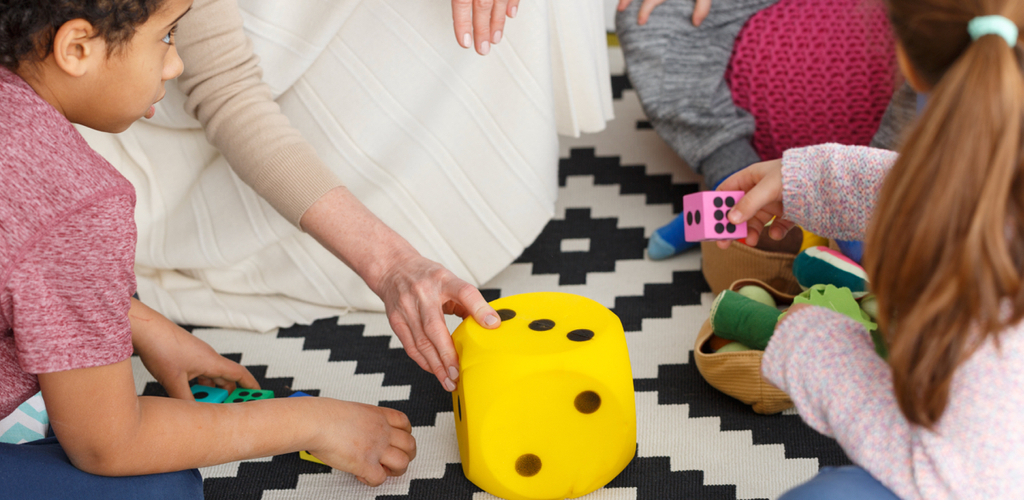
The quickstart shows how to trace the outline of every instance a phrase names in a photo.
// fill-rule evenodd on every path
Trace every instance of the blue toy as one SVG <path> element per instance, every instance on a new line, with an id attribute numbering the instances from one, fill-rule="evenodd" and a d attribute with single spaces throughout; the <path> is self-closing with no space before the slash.
<path id="1" fill-rule="evenodd" d="M 194 397 L 197 402 L 214 403 L 222 403 L 229 395 L 228 391 L 219 388 L 200 385 L 192 385 L 191 390 Z"/>

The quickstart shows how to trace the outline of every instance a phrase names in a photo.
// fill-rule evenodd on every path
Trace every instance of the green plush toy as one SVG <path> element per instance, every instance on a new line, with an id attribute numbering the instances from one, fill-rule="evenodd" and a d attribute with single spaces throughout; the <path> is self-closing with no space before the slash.
<path id="1" fill-rule="evenodd" d="M 775 308 L 730 290 L 724 290 L 716 299 L 712 306 L 711 317 L 712 329 L 717 336 L 740 343 L 753 349 L 764 350 L 774 331 L 775 327 L 784 314 Z M 871 333 L 876 351 L 883 358 L 887 357 L 885 344 L 870 316 L 864 312 L 848 288 L 822 284 L 813 286 L 793 299 L 794 304 L 804 303 L 822 307 L 838 312 L 862 324 Z"/>
<path id="2" fill-rule="evenodd" d="M 782 313 L 776 308 L 730 290 L 724 290 L 718 296 L 713 303 L 710 317 L 713 331 L 717 336 L 740 343 L 756 350 L 764 350 Z"/>
<path id="3" fill-rule="evenodd" d="M 805 291 L 794 298 L 793 304 L 808 304 L 827 308 L 851 318 L 861 323 L 869 331 L 877 330 L 877 324 L 871 321 L 870 316 L 860 308 L 850 289 L 845 287 L 839 288 L 830 284 L 818 284 L 810 287 Z"/>

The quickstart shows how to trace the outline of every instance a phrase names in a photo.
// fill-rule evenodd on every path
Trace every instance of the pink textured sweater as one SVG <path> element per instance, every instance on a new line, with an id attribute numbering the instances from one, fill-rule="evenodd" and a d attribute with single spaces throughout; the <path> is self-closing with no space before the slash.
<path id="1" fill-rule="evenodd" d="M 67 119 L 35 93 L 25 81 L 0 66 L 0 262 L 0 419 L 6 416 L 39 390 L 37 374 L 106 365 L 129 358 L 132 352 L 130 325 L 127 314 L 136 283 L 133 267 L 136 236 L 133 214 L 135 195 L 132 185 L 91 148 Z"/>
<path id="2" fill-rule="evenodd" d="M 764 377 L 790 395 L 804 420 L 817 431 L 836 438 L 851 459 L 904 499 L 1024 499 L 1024 362 L 1024 326 L 1017 325 L 1000 334 L 1000 347 L 989 341 L 955 372 L 949 403 L 934 432 L 909 424 L 896 405 L 889 366 L 875 354 L 871 339 L 864 327 L 840 314 L 820 308 L 808 308 L 788 316 L 780 323 L 765 352 L 762 368 Z M 786 151 L 782 162 L 785 216 L 818 234 L 845 239 L 862 239 L 883 178 L 897 156 L 892 152 L 861 147 L 830 144 Z"/>

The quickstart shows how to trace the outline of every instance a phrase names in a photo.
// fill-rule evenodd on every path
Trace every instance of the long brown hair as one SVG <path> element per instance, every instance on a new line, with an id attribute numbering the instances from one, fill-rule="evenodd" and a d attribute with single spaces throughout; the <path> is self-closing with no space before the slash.
<path id="1" fill-rule="evenodd" d="M 984 36 L 972 42 L 966 24 L 976 16 L 999 14 L 1020 26 L 1024 20 L 1024 3 L 1020 0 L 888 0 L 890 17 L 897 38 L 915 72 L 931 87 L 927 106 L 902 146 L 899 157 L 883 185 L 867 236 L 864 265 L 878 298 L 880 327 L 887 337 L 896 399 L 907 420 L 932 429 L 946 408 L 954 371 L 988 338 L 998 339 L 999 332 L 1024 317 L 1024 182 L 1022 166 L 1022 138 L 1024 115 L 1024 79 L 1020 47 L 1011 47 L 1000 36 Z"/>

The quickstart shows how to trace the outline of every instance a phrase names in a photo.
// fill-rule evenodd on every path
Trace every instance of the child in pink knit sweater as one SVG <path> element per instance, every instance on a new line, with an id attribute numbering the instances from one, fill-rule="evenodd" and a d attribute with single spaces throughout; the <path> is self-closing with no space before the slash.
<path id="1" fill-rule="evenodd" d="M 875 355 L 869 333 L 859 324 L 836 313 L 812 306 L 796 306 L 777 327 L 763 357 L 762 376 L 789 394 L 804 420 L 820 432 L 835 437 L 857 467 L 827 470 L 783 496 L 785 500 L 809 498 L 994 499 L 1024 498 L 1024 377 L 1024 82 L 1017 28 L 1024 22 L 1024 3 L 1017 0 L 888 0 L 901 69 L 915 90 L 930 93 L 928 105 L 898 154 L 870 148 L 827 145 L 786 151 L 782 160 L 755 164 L 726 180 L 719 189 L 748 192 L 728 216 L 733 223 L 748 222 L 748 242 L 755 243 L 763 224 L 777 216 L 768 235 L 779 238 L 795 223 L 823 235 L 844 239 L 867 237 L 863 262 L 879 304 L 879 324 L 888 342 L 888 363 Z"/>
<path id="2" fill-rule="evenodd" d="M 250 372 L 132 297 L 136 283 L 133 269 L 136 235 L 133 213 L 135 197 L 133 186 L 85 142 L 73 123 L 112 133 L 123 131 L 140 118 L 154 116 L 153 104 L 164 97 L 164 83 L 180 75 L 183 66 L 174 45 L 175 26 L 191 7 L 191 0 L 0 0 L 0 205 L 0 420 L 40 390 L 55 437 L 19 444 L 0 444 L 0 496 L 7 498 L 202 498 L 204 489 L 196 467 L 306 450 L 333 467 L 353 473 L 364 484 L 379 485 L 390 475 L 403 474 L 416 449 L 408 418 L 396 410 L 320 397 L 284 398 L 229 404 L 196 403 L 188 383 L 193 378 L 228 389 L 259 387 Z M 130 357 L 134 352 L 173 398 L 137 397 Z"/>

